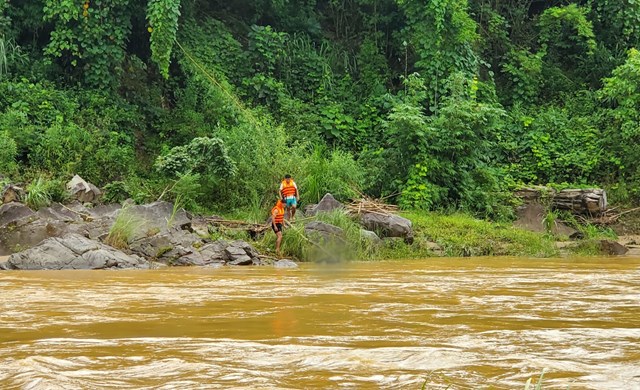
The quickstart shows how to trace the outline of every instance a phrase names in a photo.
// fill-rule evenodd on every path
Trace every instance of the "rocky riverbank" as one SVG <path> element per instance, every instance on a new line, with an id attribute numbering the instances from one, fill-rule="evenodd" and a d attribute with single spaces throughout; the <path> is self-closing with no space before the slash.
<path id="1" fill-rule="evenodd" d="M 205 234 L 198 234 L 196 229 L 207 229 L 197 218 L 167 202 L 158 202 L 142 205 L 121 205 L 117 204 L 88 207 L 78 202 L 66 205 L 57 204 L 35 211 L 18 202 L 10 202 L 0 206 L 0 255 L 4 258 L 0 265 L 0 269 L 95 269 L 118 268 L 144 268 L 173 265 L 190 265 L 218 267 L 225 265 L 263 265 L 273 263 L 262 258 L 256 249 L 245 241 L 210 240 Z M 120 234 L 125 236 L 114 240 Z"/>

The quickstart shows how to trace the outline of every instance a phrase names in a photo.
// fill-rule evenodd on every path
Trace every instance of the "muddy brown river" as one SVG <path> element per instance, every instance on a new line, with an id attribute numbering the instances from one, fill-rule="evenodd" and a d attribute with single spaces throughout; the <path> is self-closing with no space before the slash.
<path id="1" fill-rule="evenodd" d="M 299 269 L 247 268 L 176 268 L 160 270 L 102 271 L 0 271 L 0 389 L 421 389 L 426 381 L 426 389 L 523 389 L 526 381 L 546 369 L 543 389 L 640 389 L 640 258 L 532 259 L 494 258 L 436 259 L 332 265 L 303 264 Z"/>

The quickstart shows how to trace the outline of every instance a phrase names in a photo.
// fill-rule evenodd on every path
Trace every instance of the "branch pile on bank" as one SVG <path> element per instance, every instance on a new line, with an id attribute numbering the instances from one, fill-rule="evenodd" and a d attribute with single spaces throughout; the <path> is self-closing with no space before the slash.
<path id="1" fill-rule="evenodd" d="M 382 200 L 369 198 L 369 197 L 364 196 L 359 199 L 354 200 L 349 204 L 345 206 L 348 213 L 354 215 L 361 215 L 365 213 L 372 213 L 384 215 L 397 214 L 398 210 L 398 206 L 384 203 Z"/>

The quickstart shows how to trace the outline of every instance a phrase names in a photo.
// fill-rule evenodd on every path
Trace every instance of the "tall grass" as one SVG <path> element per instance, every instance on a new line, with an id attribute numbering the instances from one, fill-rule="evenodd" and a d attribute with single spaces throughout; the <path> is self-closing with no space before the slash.
<path id="1" fill-rule="evenodd" d="M 52 200 L 50 191 L 47 187 L 47 183 L 41 176 L 31 182 L 27 188 L 27 193 L 25 197 L 25 202 L 31 209 L 36 210 L 50 205 Z"/>
<path id="2" fill-rule="evenodd" d="M 141 228 L 144 222 L 134 215 L 132 215 L 126 208 L 122 208 L 119 212 L 104 241 L 106 244 L 119 249 L 127 249 L 133 238 L 137 230 Z"/>
<path id="3" fill-rule="evenodd" d="M 309 219 L 296 221 L 292 224 L 288 224 L 283 233 L 283 240 L 281 245 L 282 255 L 305 261 L 327 261 L 331 262 L 355 260 L 370 260 L 379 259 L 382 252 L 382 244 L 371 241 L 363 236 L 361 226 L 342 210 L 336 210 L 329 213 L 320 213 L 314 219 L 337 227 L 342 229 L 343 235 L 327 241 L 305 236 L 304 225 L 310 221 Z M 271 251 L 275 246 L 275 235 L 269 230 L 258 245 L 262 250 Z"/>

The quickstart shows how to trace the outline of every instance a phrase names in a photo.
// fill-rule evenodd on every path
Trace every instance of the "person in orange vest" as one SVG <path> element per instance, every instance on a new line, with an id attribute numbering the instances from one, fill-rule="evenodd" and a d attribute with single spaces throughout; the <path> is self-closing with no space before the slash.
<path id="1" fill-rule="evenodd" d="M 275 206 L 271 209 L 271 222 L 272 228 L 277 237 L 276 242 L 276 252 L 277 256 L 280 256 L 280 247 L 282 239 L 282 234 L 284 222 L 284 216 L 285 212 L 284 208 L 284 204 L 281 199 L 278 199 Z"/>
<path id="2" fill-rule="evenodd" d="M 282 199 L 285 204 L 286 209 L 289 211 L 290 219 L 293 220 L 296 212 L 296 208 L 299 201 L 299 194 L 298 189 L 296 184 L 290 175 L 286 174 L 280 185 L 279 191 Z"/>

